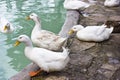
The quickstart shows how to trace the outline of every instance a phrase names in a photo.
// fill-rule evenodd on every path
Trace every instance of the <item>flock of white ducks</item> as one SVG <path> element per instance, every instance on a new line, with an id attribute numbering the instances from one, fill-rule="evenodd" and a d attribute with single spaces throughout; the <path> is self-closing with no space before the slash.
<path id="1" fill-rule="evenodd" d="M 39 72 L 43 70 L 44 71 L 49 72 L 54 71 L 58 71 L 62 70 L 66 66 L 69 61 L 69 51 L 68 49 L 61 46 L 63 45 L 66 40 L 66 38 L 63 38 L 58 35 L 57 35 L 54 33 L 46 30 L 42 30 L 40 20 L 36 13 L 32 13 L 26 18 L 33 20 L 35 23 L 35 25 L 32 31 L 31 35 L 31 39 L 26 35 L 20 35 L 17 39 L 15 46 L 19 45 L 21 42 L 25 44 L 25 47 L 24 52 L 25 56 L 40 67 L 40 70 L 35 72 L 36 71 L 30 72 L 30 76 L 34 76 L 39 73 Z M 100 42 L 109 39 L 110 36 L 113 30 L 113 27 L 106 27 L 108 26 L 104 24 L 100 26 L 89 26 L 85 27 L 81 25 L 77 25 L 73 26 L 69 32 L 69 34 L 72 34 L 73 32 L 77 32 L 76 35 L 79 40 L 86 41 L 91 41 Z M 69 9 L 84 9 L 90 6 L 91 4 L 83 2 L 80 0 L 65 0 L 64 4 L 64 8 Z M 0 31 L 3 33 L 9 33 L 14 31 L 14 28 L 13 28 L 11 23 L 4 18 L 0 18 Z M 106 6 L 115 6 L 119 4 L 120 2 L 119 0 L 106 0 L 104 4 Z M 61 52 L 55 52 L 57 49 L 58 51 L 61 47 L 63 48 L 63 51 Z M 38 47 L 33 47 L 32 42 L 37 46 Z M 56 50 L 54 51 L 51 50 Z"/>

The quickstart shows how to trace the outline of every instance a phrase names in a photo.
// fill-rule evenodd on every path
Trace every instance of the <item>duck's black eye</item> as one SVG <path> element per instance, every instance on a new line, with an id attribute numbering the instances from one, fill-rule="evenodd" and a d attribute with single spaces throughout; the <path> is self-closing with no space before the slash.
<path id="1" fill-rule="evenodd" d="M 22 39 L 22 37 L 19 37 L 19 39 Z"/>
<path id="2" fill-rule="evenodd" d="M 74 29 L 76 29 L 75 27 Z"/>
<path id="3" fill-rule="evenodd" d="M 7 26 L 10 26 L 9 22 L 8 24 L 7 22 Z"/>

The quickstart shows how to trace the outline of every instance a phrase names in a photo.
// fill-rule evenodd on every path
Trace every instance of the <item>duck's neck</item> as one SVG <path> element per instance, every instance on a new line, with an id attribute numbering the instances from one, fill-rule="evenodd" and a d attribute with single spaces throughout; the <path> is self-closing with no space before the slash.
<path id="1" fill-rule="evenodd" d="M 38 17 L 35 21 L 34 19 L 35 23 L 35 25 L 33 30 L 38 31 L 36 30 L 41 30 L 41 23 Z"/>
<path id="2" fill-rule="evenodd" d="M 26 47 L 33 47 L 31 40 L 27 41 L 29 42 L 25 42 Z"/>
<path id="3" fill-rule="evenodd" d="M 31 52 L 31 51 L 33 47 L 32 42 L 30 40 L 27 42 L 25 42 L 25 55 L 27 55 L 27 53 Z"/>

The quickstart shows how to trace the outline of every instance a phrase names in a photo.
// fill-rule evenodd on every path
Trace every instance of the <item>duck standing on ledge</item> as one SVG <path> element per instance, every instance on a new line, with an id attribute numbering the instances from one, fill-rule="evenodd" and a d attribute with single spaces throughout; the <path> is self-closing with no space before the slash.
<path id="1" fill-rule="evenodd" d="M 27 17 L 28 20 L 31 19 L 35 22 L 35 25 L 32 31 L 31 35 L 31 39 L 33 43 L 34 44 L 38 47 L 45 48 L 51 50 L 55 50 L 53 51 L 59 50 L 64 43 L 66 39 L 67 38 L 60 37 L 60 36 L 55 34 L 55 33 L 45 30 L 42 30 L 41 28 L 41 24 L 38 16 L 36 15 L 38 14 L 32 13 Z"/>
<path id="2" fill-rule="evenodd" d="M 79 40 L 86 41 L 92 41 L 99 42 L 109 39 L 111 32 L 112 34 L 113 28 L 114 27 L 107 28 L 107 25 L 104 25 L 104 24 L 100 26 L 90 26 L 84 27 L 81 25 L 77 25 L 73 26 L 69 32 L 69 34 L 72 34 L 73 32 L 77 32 L 76 35 Z"/>
<path id="3" fill-rule="evenodd" d="M 69 50 L 64 48 L 63 46 L 63 52 L 54 52 L 43 48 L 33 47 L 32 43 L 30 39 L 27 35 L 20 35 L 17 40 L 14 46 L 16 46 L 20 44 L 21 42 L 25 44 L 25 47 L 24 52 L 25 56 L 29 59 L 34 63 L 38 65 L 40 68 L 41 69 L 37 71 L 33 71 L 29 73 L 31 75 L 29 76 L 34 76 L 41 72 L 42 70 L 48 72 L 55 71 L 59 71 L 65 68 L 65 67 L 69 61 Z"/>
<path id="4" fill-rule="evenodd" d="M 14 31 L 14 29 L 12 25 L 8 20 L 3 17 L 1 17 L 0 20 L 0 32 L 5 33 L 10 33 Z"/>
<path id="5" fill-rule="evenodd" d="M 120 6 L 120 0 L 105 0 L 104 4 L 105 5 L 103 6 L 110 7 Z"/>

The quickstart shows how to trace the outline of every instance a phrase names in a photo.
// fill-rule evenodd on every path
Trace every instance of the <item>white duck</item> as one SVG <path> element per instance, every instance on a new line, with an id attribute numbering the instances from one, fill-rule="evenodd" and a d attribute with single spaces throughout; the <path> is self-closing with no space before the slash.
<path id="1" fill-rule="evenodd" d="M 55 71 L 59 71 L 63 69 L 64 67 L 65 69 L 65 67 L 69 61 L 69 50 L 64 48 L 63 46 L 63 52 L 56 52 L 48 50 L 43 48 L 33 47 L 32 43 L 29 37 L 25 35 L 20 35 L 17 39 L 16 43 L 13 45 L 15 46 L 19 45 L 20 42 L 24 43 L 25 45 L 24 53 L 26 57 L 32 61 L 34 63 L 38 65 L 41 69 L 35 72 L 36 71 L 30 72 L 30 76 L 34 76 L 40 72 L 42 70 L 48 72 Z"/>
<path id="2" fill-rule="evenodd" d="M 105 0 L 104 5 L 105 6 L 109 7 L 120 6 L 120 0 Z"/>
<path id="3" fill-rule="evenodd" d="M 46 30 L 42 30 L 41 28 L 41 24 L 39 18 L 35 13 L 31 13 L 28 17 L 28 19 L 32 19 L 35 23 L 35 25 L 32 31 L 31 35 L 31 39 L 34 44 L 39 47 L 45 48 L 51 50 L 55 50 L 55 51 L 60 49 L 64 42 L 65 42 L 66 38 L 63 38 L 58 35 L 57 35 L 54 33 Z"/>
<path id="4" fill-rule="evenodd" d="M 5 33 L 10 33 L 14 31 L 14 29 L 12 25 L 6 18 L 2 17 L 0 19 L 0 32 Z"/>
<path id="5" fill-rule="evenodd" d="M 90 4 L 79 0 L 65 0 L 63 4 L 64 8 L 67 9 L 82 9 L 82 10 L 90 6 Z"/>
<path id="6" fill-rule="evenodd" d="M 76 35 L 79 40 L 88 41 L 92 41 L 99 42 L 109 39 L 111 32 L 112 34 L 113 28 L 114 27 L 109 28 L 105 28 L 108 26 L 106 25 L 102 24 L 104 25 L 98 26 L 90 26 L 84 27 L 81 25 L 79 25 L 73 26 L 69 32 L 69 34 L 71 34 L 76 31 L 77 32 Z"/>

